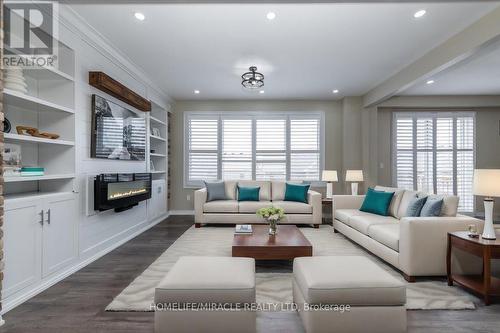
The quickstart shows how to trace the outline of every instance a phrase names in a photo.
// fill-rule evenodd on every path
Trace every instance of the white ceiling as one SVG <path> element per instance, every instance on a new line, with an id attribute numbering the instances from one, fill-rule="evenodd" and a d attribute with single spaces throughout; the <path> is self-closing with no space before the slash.
<path id="1" fill-rule="evenodd" d="M 435 82 L 432 84 L 426 84 L 426 80 L 417 84 L 411 88 L 402 93 L 402 95 L 500 95 L 500 42 L 498 42 L 472 56 L 465 61 L 461 62 L 450 68 L 428 79 Z"/>
<path id="2" fill-rule="evenodd" d="M 424 54 L 495 8 L 499 3 L 475 3 L 405 4 L 219 4 L 206 5 L 196 4 L 172 5 L 161 4 L 113 5 L 72 5 L 76 12 L 139 66 L 174 99 L 235 99 L 258 98 L 283 99 L 325 99 L 362 95 Z M 242 89 L 240 75 L 251 65 L 256 65 L 265 76 L 265 94 L 250 94 Z M 427 9 L 427 15 L 420 19 L 413 19 L 413 13 L 422 8 Z M 145 13 L 146 21 L 138 22 L 132 14 L 138 11 Z M 274 11 L 278 16 L 272 22 L 266 19 L 267 11 Z M 340 89 L 340 94 L 332 95 L 332 89 Z M 202 92 L 198 95 L 192 94 L 195 89 Z"/>

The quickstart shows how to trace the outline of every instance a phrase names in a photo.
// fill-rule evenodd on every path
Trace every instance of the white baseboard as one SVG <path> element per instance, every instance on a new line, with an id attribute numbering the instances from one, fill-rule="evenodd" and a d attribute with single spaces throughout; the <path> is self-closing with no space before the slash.
<path id="1" fill-rule="evenodd" d="M 28 300 L 52 286 L 67 277 L 81 269 L 105 255 L 139 235 L 162 221 L 169 216 L 169 213 L 167 212 L 142 228 L 131 234 L 119 241 L 104 249 L 92 256 L 82 261 L 78 261 L 72 266 L 31 288 L 26 290 L 25 292 L 11 300 L 7 299 L 2 300 L 2 309 L 0 317 L 0 327 L 2 324 L 1 315 L 3 315 L 14 308 Z"/>
<path id="2" fill-rule="evenodd" d="M 169 211 L 170 215 L 193 215 L 195 214 L 194 210 L 173 210 Z"/>

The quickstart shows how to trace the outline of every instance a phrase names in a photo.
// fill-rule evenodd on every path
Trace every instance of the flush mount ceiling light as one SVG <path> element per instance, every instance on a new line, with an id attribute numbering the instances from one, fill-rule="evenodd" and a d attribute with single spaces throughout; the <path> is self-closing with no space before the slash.
<path id="1" fill-rule="evenodd" d="M 241 81 L 242 86 L 248 89 L 258 89 L 264 86 L 264 75 L 261 73 L 257 72 L 257 68 L 256 66 L 252 66 L 248 68 L 250 71 L 245 73 L 241 76 L 242 78 L 242 83 Z"/>
<path id="2" fill-rule="evenodd" d="M 335 94 L 339 93 L 339 90 L 338 89 L 334 89 L 332 92 Z"/>
<path id="3" fill-rule="evenodd" d="M 425 83 L 428 85 L 430 85 L 434 83 L 436 81 L 432 80 L 429 80 Z"/>
<path id="4" fill-rule="evenodd" d="M 264 90 L 260 90 L 259 92 L 260 94 L 264 94 L 266 92 Z"/>
<path id="5" fill-rule="evenodd" d="M 194 90 L 194 94 L 200 94 L 200 91 L 198 90 Z"/>
<path id="6" fill-rule="evenodd" d="M 145 16 L 144 14 L 140 12 L 135 12 L 137 13 L 134 13 L 135 18 L 140 21 L 144 21 L 145 20 Z"/>
<path id="7" fill-rule="evenodd" d="M 423 17 L 426 13 L 426 10 L 422 9 L 423 10 L 420 10 L 416 12 L 415 11 L 414 18 L 419 18 Z"/>
<path id="8" fill-rule="evenodd" d="M 266 16 L 268 20 L 274 20 L 276 18 L 276 14 L 273 12 L 268 12 Z"/>

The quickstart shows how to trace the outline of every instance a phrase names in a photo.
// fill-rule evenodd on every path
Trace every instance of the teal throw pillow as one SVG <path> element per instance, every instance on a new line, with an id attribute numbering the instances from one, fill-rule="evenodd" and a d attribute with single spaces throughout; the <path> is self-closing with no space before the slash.
<path id="1" fill-rule="evenodd" d="M 394 195 L 394 192 L 387 192 L 377 191 L 371 188 L 369 188 L 366 194 L 365 198 L 361 207 L 360 211 L 371 213 L 384 216 L 389 216 L 389 207 L 392 199 Z"/>
<path id="2" fill-rule="evenodd" d="M 259 201 L 259 199 L 260 187 L 240 187 L 238 184 L 238 201 Z"/>
<path id="3" fill-rule="evenodd" d="M 412 199 L 413 200 L 409 203 L 405 216 L 408 217 L 416 217 L 420 216 L 422 208 L 427 200 L 427 197 L 420 198 L 416 197 Z"/>
<path id="4" fill-rule="evenodd" d="M 310 186 L 311 185 L 294 184 L 286 183 L 286 185 L 284 201 L 293 201 L 297 202 L 308 203 L 307 198 L 307 194 L 309 190 Z"/>
<path id="5" fill-rule="evenodd" d="M 436 198 L 428 197 L 427 201 L 426 202 L 422 208 L 420 215 L 422 217 L 437 217 L 441 215 L 441 212 L 443 204 L 443 199 L 441 198 Z"/>

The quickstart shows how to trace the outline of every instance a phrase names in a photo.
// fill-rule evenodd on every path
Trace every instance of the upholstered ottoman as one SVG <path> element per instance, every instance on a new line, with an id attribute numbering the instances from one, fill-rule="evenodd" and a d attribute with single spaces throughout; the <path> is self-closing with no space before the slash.
<path id="1" fill-rule="evenodd" d="M 332 332 L 406 332 L 406 291 L 405 284 L 392 276 L 367 258 L 354 256 L 318 256 L 295 258 L 293 266 L 293 295 L 294 301 L 298 306 L 300 317 L 307 333 Z"/>
<path id="2" fill-rule="evenodd" d="M 247 258 L 217 257 L 181 257 L 157 287 L 155 291 L 155 332 L 173 332 L 178 333 L 191 332 L 256 332 L 256 312 L 248 310 L 248 304 L 255 303 L 255 259 Z"/>

